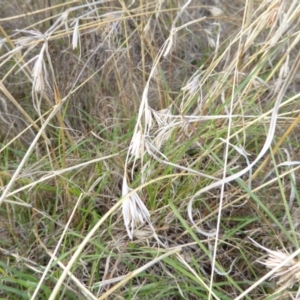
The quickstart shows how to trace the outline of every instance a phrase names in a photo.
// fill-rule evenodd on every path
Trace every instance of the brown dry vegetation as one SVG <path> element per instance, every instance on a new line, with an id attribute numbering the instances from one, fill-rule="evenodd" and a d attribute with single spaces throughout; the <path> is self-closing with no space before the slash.
<path id="1" fill-rule="evenodd" d="M 297 190 L 299 178 L 299 118 L 300 5 L 297 0 L 225 1 L 184 0 L 36 1 L 3 0 L 0 9 L 0 233 L 0 299 L 296 299 L 299 292 L 299 228 L 300 198 Z"/>

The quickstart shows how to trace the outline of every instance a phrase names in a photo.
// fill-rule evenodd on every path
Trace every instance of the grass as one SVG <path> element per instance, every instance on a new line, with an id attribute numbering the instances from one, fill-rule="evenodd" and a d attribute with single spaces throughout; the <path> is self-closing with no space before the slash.
<path id="1" fill-rule="evenodd" d="M 266 299 L 297 299 L 299 294 L 299 215 L 300 199 L 298 191 L 299 171 L 299 63 L 299 25 L 300 7 L 297 0 L 249 1 L 201 1 L 197 0 L 135 1 L 120 0 L 100 1 L 28 1 L 4 1 L 0 11 L 0 154 L 0 299 Z"/>

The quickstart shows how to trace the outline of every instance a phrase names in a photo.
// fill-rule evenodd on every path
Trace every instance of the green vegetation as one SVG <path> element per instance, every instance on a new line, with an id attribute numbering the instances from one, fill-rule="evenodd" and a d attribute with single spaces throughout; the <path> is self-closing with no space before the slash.
<path id="1" fill-rule="evenodd" d="M 160 0 L 19 1 L 3 1 L 0 11 L 0 299 L 241 299 L 296 299 L 300 293 L 299 231 L 300 199 L 298 188 L 299 175 L 300 67 L 299 0 L 242 1 Z"/>

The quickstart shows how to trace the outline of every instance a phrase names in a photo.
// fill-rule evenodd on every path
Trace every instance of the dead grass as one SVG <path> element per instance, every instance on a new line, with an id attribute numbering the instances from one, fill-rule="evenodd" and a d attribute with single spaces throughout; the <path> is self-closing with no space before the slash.
<path id="1" fill-rule="evenodd" d="M 296 0 L 280 1 L 201 1 L 197 0 L 109 1 L 30 2 L 4 1 L 0 13 L 0 110 L 0 205 L 0 296 L 4 299 L 273 299 L 297 299 L 299 292 L 299 215 L 300 199 L 298 191 L 299 171 L 299 39 L 300 6 Z"/>

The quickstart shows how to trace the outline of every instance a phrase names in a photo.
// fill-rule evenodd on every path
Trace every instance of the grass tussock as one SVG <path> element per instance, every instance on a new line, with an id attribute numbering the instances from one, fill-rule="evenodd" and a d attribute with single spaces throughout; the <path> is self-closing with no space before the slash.
<path id="1" fill-rule="evenodd" d="M 9 299 L 297 299 L 299 295 L 299 227 L 300 197 L 298 191 L 299 172 L 300 70 L 300 37 L 299 28 L 300 6 L 297 0 L 247 1 L 154 0 L 148 1 L 111 0 L 107 1 L 15 1 L 3 1 L 0 10 L 0 154 L 0 298 Z"/>

